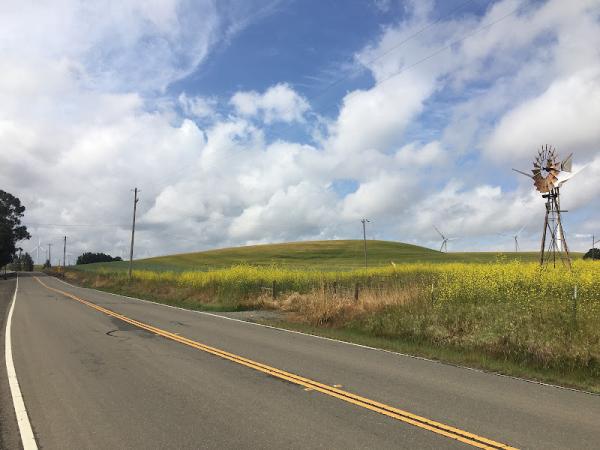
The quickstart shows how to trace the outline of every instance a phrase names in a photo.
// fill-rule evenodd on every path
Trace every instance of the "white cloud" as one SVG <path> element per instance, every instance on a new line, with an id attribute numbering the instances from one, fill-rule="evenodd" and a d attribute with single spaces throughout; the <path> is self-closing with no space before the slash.
<path id="1" fill-rule="evenodd" d="M 399 141 L 406 126 L 422 109 L 424 99 L 431 94 L 432 84 L 413 76 L 403 78 L 393 79 L 380 86 L 376 86 L 368 91 L 354 91 L 346 96 L 337 120 L 331 127 L 330 132 L 331 136 L 329 145 L 338 152 L 350 155 L 355 153 L 372 149 L 387 150 Z"/>
<path id="2" fill-rule="evenodd" d="M 215 113 L 215 107 L 217 103 L 217 100 L 213 98 L 204 98 L 200 96 L 196 96 L 190 97 L 184 92 L 178 97 L 178 101 L 184 112 L 188 116 L 199 118 L 207 118 L 213 116 Z"/>
<path id="3" fill-rule="evenodd" d="M 447 154 L 442 147 L 439 141 L 432 141 L 419 148 L 416 142 L 411 143 L 404 146 L 395 154 L 395 158 L 399 166 L 405 170 L 409 170 L 420 167 L 433 167 L 447 164 L 448 160 Z"/>
<path id="4" fill-rule="evenodd" d="M 529 159 L 536 149 L 545 144 L 553 144 L 564 156 L 575 151 L 578 157 L 583 158 L 600 152 L 600 128 L 598 124 L 600 120 L 600 67 L 582 72 L 577 72 L 566 78 L 557 80 L 540 96 L 520 104 L 503 116 L 500 122 L 491 135 L 486 146 L 487 156 L 500 161 Z"/>
<path id="5" fill-rule="evenodd" d="M 302 238 L 320 236 L 327 228 L 327 223 L 335 219 L 334 212 L 334 195 L 322 187 L 308 182 L 301 182 L 295 185 L 290 185 L 284 189 L 273 192 L 266 203 L 250 205 L 237 217 L 232 221 L 229 231 L 232 238 L 236 239 L 267 242 L 297 240 Z"/>
<path id="6" fill-rule="evenodd" d="M 161 90 L 173 81 L 190 73 L 206 56 L 218 37 L 219 19 L 214 3 L 208 0 L 203 0 L 194 3 L 193 7 L 177 0 L 157 1 L 134 0 L 126 2 L 105 1 L 82 4 L 73 0 L 64 0 L 60 2 L 14 2 L 12 6 L 5 4 L 0 37 L 0 41 L 7 43 L 10 51 L 16 51 L 21 60 L 29 62 L 42 59 L 77 62 L 76 76 L 87 88 L 97 90 Z"/>
<path id="7" fill-rule="evenodd" d="M 304 122 L 304 113 L 308 111 L 309 106 L 306 100 L 292 89 L 288 84 L 278 84 L 269 88 L 262 94 L 255 91 L 241 91 L 233 95 L 230 101 L 238 113 L 243 116 L 252 117 L 260 115 L 263 121 L 267 124 L 280 121 L 289 123 L 294 122 Z"/>

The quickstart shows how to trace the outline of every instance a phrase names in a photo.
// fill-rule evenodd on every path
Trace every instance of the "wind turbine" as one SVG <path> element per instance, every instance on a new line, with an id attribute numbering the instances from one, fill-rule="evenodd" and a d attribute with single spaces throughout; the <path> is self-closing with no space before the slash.
<path id="1" fill-rule="evenodd" d="M 514 234 L 508 234 L 502 233 L 499 235 L 504 236 L 511 237 L 514 239 L 515 247 L 515 254 L 517 251 L 518 253 L 520 248 L 518 242 L 518 238 L 521 233 L 524 229 L 526 225 L 524 225 Z"/>
<path id="2" fill-rule="evenodd" d="M 46 250 L 45 248 L 41 246 L 41 241 L 38 237 L 38 245 L 33 249 L 32 254 L 34 250 L 35 251 L 37 252 L 36 259 L 37 266 L 38 265 L 40 265 L 40 249 L 42 250 Z"/>
<path id="3" fill-rule="evenodd" d="M 434 224 L 434 227 L 437 232 L 442 238 L 442 243 L 440 248 L 440 252 L 442 252 L 442 251 L 447 253 L 447 243 L 450 241 L 458 239 L 457 237 L 452 237 L 450 238 L 446 237 Z"/>

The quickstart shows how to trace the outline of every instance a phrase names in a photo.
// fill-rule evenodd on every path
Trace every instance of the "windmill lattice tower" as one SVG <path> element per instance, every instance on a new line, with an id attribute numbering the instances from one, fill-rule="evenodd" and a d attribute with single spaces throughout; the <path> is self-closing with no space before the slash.
<path id="1" fill-rule="evenodd" d="M 557 260 L 562 261 L 567 267 L 571 268 L 571 262 L 562 222 L 561 213 L 566 212 L 560 209 L 560 188 L 567 179 L 559 182 L 558 175 L 562 172 L 572 172 L 572 153 L 563 162 L 559 160 L 555 149 L 551 146 L 546 145 L 541 147 L 533 162 L 532 175 L 516 169 L 512 169 L 532 179 L 535 187 L 546 201 L 546 209 L 541 242 L 540 261 L 541 265 L 552 263 L 555 268 Z"/>

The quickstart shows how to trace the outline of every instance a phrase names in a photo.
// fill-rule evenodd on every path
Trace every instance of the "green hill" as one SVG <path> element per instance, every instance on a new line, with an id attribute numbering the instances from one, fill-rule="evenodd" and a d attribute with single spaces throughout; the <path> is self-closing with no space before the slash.
<path id="1" fill-rule="evenodd" d="M 364 267 L 363 240 L 331 240 L 329 241 L 313 241 L 247 246 L 165 256 L 143 259 L 134 261 L 134 268 L 140 270 L 172 271 L 207 270 L 245 264 L 265 266 L 274 265 L 300 269 L 329 270 L 349 270 Z M 502 254 L 493 252 L 459 253 L 444 253 L 427 248 L 398 242 L 367 240 L 369 267 L 383 266 L 411 262 L 481 262 L 494 261 Z M 79 266 L 77 267 L 84 270 L 96 270 L 103 268 L 114 270 L 127 270 L 128 262 L 114 262 Z M 517 259 L 525 261 L 536 261 L 538 256 L 535 252 L 503 253 L 508 259 Z"/>

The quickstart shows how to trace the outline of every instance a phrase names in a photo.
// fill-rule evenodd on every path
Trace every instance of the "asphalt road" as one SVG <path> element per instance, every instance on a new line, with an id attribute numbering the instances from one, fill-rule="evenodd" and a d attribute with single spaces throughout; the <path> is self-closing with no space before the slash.
<path id="1" fill-rule="evenodd" d="M 132 319 L 175 334 L 168 339 L 100 311 L 41 285 L 35 278 L 21 278 L 12 324 L 13 353 L 16 371 L 38 446 L 45 448 L 381 448 L 474 448 L 432 431 L 400 421 L 361 406 L 178 342 L 183 337 L 331 386 L 488 438 L 514 447 L 547 449 L 598 448 L 600 444 L 600 397 L 332 341 L 195 312 L 185 311 L 81 288 L 71 287 L 53 278 L 40 277 L 45 284 Z"/>

